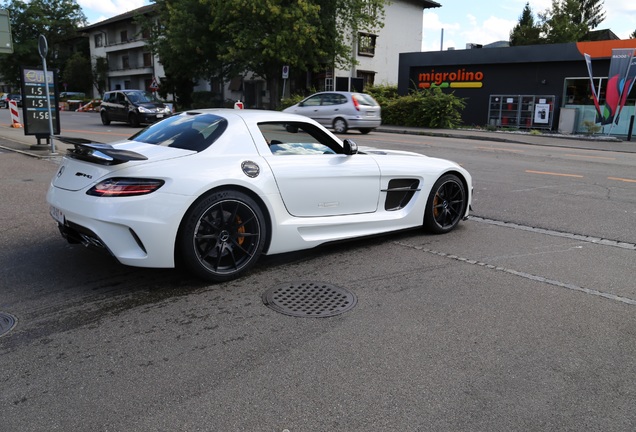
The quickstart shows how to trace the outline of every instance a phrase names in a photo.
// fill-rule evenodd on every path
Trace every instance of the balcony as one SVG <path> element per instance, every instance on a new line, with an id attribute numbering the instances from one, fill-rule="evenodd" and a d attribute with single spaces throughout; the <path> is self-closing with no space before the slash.
<path id="1" fill-rule="evenodd" d="M 146 45 L 146 39 L 140 38 L 136 39 L 134 38 L 130 38 L 123 42 L 109 43 L 105 45 L 104 49 L 106 53 L 111 53 L 133 49 L 138 48 L 144 48 Z"/>

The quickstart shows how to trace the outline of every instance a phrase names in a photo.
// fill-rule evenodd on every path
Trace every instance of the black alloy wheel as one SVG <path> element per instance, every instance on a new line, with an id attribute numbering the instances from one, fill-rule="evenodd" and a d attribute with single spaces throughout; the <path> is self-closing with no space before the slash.
<path id="1" fill-rule="evenodd" d="M 184 265 L 201 278 L 215 282 L 227 281 L 238 277 L 254 265 L 260 256 L 265 244 L 267 229 L 264 216 L 257 203 L 247 195 L 237 191 L 229 190 L 212 193 L 197 203 L 185 216 L 178 242 L 179 253 Z"/>
<path id="2" fill-rule="evenodd" d="M 424 227 L 428 230 L 434 233 L 445 233 L 451 231 L 456 227 L 463 217 L 466 209 L 467 201 L 467 196 L 464 185 L 460 179 L 454 174 L 446 174 L 437 180 L 430 192 L 426 207 L 424 222 Z"/>

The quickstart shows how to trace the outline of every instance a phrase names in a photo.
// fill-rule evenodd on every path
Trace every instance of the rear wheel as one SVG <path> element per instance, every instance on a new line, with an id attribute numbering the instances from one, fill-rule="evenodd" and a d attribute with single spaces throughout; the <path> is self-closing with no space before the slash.
<path id="1" fill-rule="evenodd" d="M 110 120 L 107 113 L 104 111 L 103 110 L 100 114 L 102 123 L 104 125 L 108 125 L 110 124 Z"/>
<path id="2" fill-rule="evenodd" d="M 427 202 L 424 220 L 424 227 L 428 230 L 434 233 L 445 233 L 454 229 L 460 221 L 465 213 L 467 202 L 467 194 L 461 180 L 455 174 L 446 174 L 437 180 L 431 191 Z"/>
<path id="3" fill-rule="evenodd" d="M 343 118 L 336 118 L 333 122 L 333 128 L 336 133 L 346 133 L 348 129 L 348 126 L 346 122 Z"/>
<path id="4" fill-rule="evenodd" d="M 184 219 L 177 245 L 180 259 L 185 266 L 199 277 L 216 282 L 227 281 L 238 277 L 254 265 L 261 254 L 266 240 L 267 229 L 264 216 L 258 204 L 246 194 L 232 190 L 214 192 L 206 197 L 189 210 Z"/>

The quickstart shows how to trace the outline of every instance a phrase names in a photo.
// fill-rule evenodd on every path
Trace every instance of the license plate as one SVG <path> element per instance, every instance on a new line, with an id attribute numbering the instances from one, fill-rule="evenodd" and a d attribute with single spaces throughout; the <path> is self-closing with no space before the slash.
<path id="1" fill-rule="evenodd" d="M 376 115 L 377 114 L 373 111 L 367 111 L 367 117 L 375 117 Z"/>
<path id="2" fill-rule="evenodd" d="M 163 114 L 157 114 L 156 117 L 158 118 L 162 118 L 163 116 Z"/>
<path id="3" fill-rule="evenodd" d="M 65 217 L 62 211 L 56 208 L 57 207 L 50 206 L 50 213 L 54 220 L 55 219 L 58 223 L 62 224 L 65 224 Z"/>

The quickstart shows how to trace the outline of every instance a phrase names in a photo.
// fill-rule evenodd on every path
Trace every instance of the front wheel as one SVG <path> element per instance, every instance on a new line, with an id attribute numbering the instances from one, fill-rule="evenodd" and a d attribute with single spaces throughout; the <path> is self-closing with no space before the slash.
<path id="1" fill-rule="evenodd" d="M 348 126 L 345 120 L 341 118 L 336 118 L 333 122 L 333 128 L 336 133 L 346 133 L 348 129 Z"/>
<path id="2" fill-rule="evenodd" d="M 185 266 L 199 277 L 215 282 L 222 282 L 236 278 L 253 266 L 261 254 L 266 241 L 267 229 L 264 216 L 259 206 L 252 198 L 238 191 L 227 190 L 213 193 L 203 199 L 187 212 L 183 222 L 177 244 L 179 256 Z"/>
<path id="3" fill-rule="evenodd" d="M 104 111 L 103 110 L 100 114 L 102 123 L 104 125 L 108 125 L 110 124 L 110 120 L 107 113 Z"/>
<path id="4" fill-rule="evenodd" d="M 467 202 L 467 194 L 464 186 L 461 180 L 455 174 L 446 174 L 438 179 L 431 190 L 428 198 L 424 220 L 424 228 L 434 233 L 445 233 L 454 229 L 463 217 L 465 213 Z"/>
<path id="5" fill-rule="evenodd" d="M 138 116 L 134 113 L 130 113 L 128 118 L 128 122 L 130 126 L 135 127 L 139 127 L 140 125 L 140 121 Z"/>

